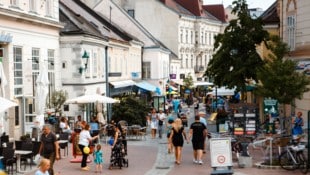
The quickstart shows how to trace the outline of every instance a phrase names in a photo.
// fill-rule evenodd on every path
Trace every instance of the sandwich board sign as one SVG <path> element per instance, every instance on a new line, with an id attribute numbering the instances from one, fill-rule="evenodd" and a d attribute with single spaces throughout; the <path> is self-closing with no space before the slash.
<path id="1" fill-rule="evenodd" d="M 210 142 L 211 166 L 214 169 L 212 173 L 210 174 L 233 174 L 231 167 L 233 166 L 232 161 L 231 141 L 231 138 L 211 138 Z"/>

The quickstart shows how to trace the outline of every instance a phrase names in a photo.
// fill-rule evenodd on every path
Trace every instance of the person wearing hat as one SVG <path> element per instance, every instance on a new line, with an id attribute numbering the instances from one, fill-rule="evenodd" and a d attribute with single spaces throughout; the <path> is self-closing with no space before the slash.
<path id="1" fill-rule="evenodd" d="M 166 117 L 165 113 L 163 113 L 163 109 L 161 108 L 159 109 L 158 118 L 158 132 L 160 140 L 162 137 L 163 128 L 164 124 L 164 119 L 165 121 Z"/>

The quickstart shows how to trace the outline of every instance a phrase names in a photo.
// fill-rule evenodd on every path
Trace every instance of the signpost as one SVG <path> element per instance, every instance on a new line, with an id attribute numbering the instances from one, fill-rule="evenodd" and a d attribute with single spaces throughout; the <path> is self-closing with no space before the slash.
<path id="1" fill-rule="evenodd" d="M 233 174 L 232 167 L 233 166 L 232 161 L 231 143 L 231 139 L 229 138 L 212 138 L 210 141 L 210 145 L 211 163 L 211 167 L 213 168 L 213 172 L 212 170 L 211 175 L 214 174 Z"/>

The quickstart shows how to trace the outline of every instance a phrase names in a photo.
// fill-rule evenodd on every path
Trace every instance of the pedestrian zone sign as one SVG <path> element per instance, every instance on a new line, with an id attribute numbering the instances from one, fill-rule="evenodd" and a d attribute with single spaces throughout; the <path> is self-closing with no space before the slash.
<path id="1" fill-rule="evenodd" d="M 231 142 L 231 138 L 213 138 L 210 140 L 210 144 L 211 162 L 211 167 L 231 167 L 232 165 L 232 159 Z"/>

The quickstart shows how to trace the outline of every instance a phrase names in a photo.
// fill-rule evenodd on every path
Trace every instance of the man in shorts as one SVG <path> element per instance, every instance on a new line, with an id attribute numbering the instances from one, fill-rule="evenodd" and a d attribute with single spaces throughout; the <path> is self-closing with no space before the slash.
<path id="1" fill-rule="evenodd" d="M 193 154 L 194 157 L 193 161 L 194 163 L 202 165 L 203 163 L 202 158 L 204 146 L 204 136 L 208 135 L 207 134 L 207 130 L 206 126 L 202 123 L 200 121 L 200 117 L 201 116 L 197 115 L 195 117 L 195 122 L 191 124 L 189 132 L 188 142 L 189 141 L 191 137 L 192 138 Z"/>

